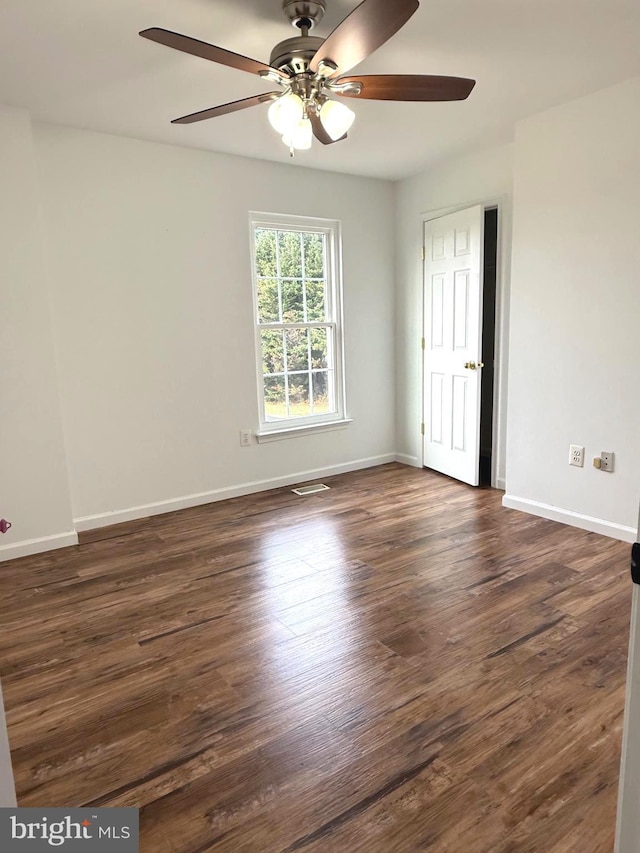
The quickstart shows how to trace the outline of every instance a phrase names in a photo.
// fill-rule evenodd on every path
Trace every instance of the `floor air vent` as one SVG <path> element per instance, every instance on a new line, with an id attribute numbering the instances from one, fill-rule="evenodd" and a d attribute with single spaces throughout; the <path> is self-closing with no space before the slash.
<path id="1" fill-rule="evenodd" d="M 316 483 L 318 484 L 313 484 L 296 488 L 291 491 L 296 494 L 301 496 L 305 496 L 313 494 L 330 489 L 327 485 L 320 483 Z"/>

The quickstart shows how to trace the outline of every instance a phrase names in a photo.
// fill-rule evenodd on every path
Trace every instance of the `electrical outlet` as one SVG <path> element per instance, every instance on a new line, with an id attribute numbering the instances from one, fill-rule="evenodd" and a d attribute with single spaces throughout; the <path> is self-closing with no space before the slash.
<path id="1" fill-rule="evenodd" d="M 584 446 L 574 445 L 570 445 L 569 465 L 577 467 L 584 467 L 584 456 L 585 450 Z"/>
<path id="2" fill-rule="evenodd" d="M 247 447 L 251 445 L 251 430 L 240 430 L 240 445 L 243 447 Z"/>
<path id="3" fill-rule="evenodd" d="M 614 452 L 607 452 L 603 451 L 601 454 L 601 463 L 600 470 L 610 472 L 614 472 Z"/>

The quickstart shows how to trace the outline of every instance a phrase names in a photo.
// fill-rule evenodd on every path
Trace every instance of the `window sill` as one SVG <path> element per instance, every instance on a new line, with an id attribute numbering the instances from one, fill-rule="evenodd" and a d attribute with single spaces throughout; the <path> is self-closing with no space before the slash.
<path id="1" fill-rule="evenodd" d="M 329 422 L 277 429 L 255 433 L 258 443 L 262 444 L 285 439 L 292 438 L 346 428 L 354 420 L 349 418 Z"/>

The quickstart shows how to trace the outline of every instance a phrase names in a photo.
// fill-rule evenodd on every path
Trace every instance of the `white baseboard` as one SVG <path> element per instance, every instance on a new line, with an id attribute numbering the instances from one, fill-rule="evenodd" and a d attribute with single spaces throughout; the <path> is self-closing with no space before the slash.
<path id="1" fill-rule="evenodd" d="M 495 487 L 496 489 L 504 491 L 506 490 L 506 480 L 503 478 L 498 477 L 496 480 Z"/>
<path id="2" fill-rule="evenodd" d="M 539 502 L 509 495 L 505 495 L 502 502 L 503 506 L 555 521 L 620 540 L 632 543 L 636 541 L 637 532 L 635 528 L 622 525 Z"/>
<path id="3" fill-rule="evenodd" d="M 193 507 L 290 485 L 294 485 L 314 479 L 331 476 L 394 462 L 397 457 L 393 452 L 379 456 L 356 460 L 347 463 L 311 470 L 299 472 L 267 480 L 252 481 L 235 486 L 228 487 L 120 510 L 75 518 L 74 522 L 77 532 L 85 531 L 165 513 Z"/>
<path id="4" fill-rule="evenodd" d="M 48 551 L 71 546 L 79 544 L 76 531 L 72 531 L 45 537 L 22 541 L 0 546 L 0 562 L 11 560 L 21 557 L 34 555 Z"/>
<path id="5" fill-rule="evenodd" d="M 395 454 L 395 461 L 399 463 L 413 467 L 422 467 L 417 457 L 404 454 Z"/>

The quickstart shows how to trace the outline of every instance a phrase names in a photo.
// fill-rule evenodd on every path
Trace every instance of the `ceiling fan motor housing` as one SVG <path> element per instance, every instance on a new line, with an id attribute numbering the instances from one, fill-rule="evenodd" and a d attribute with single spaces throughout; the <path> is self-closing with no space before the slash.
<path id="1" fill-rule="evenodd" d="M 283 10 L 293 26 L 301 30 L 310 30 L 321 21 L 326 9 L 326 0 L 283 0 Z"/>
<path id="2" fill-rule="evenodd" d="M 271 54 L 270 65 L 280 70 L 285 70 L 294 75 L 306 72 L 313 57 L 324 42 L 323 38 L 308 36 L 298 36 L 281 42 L 275 46 Z"/>

